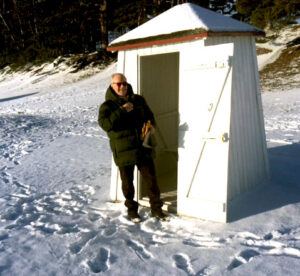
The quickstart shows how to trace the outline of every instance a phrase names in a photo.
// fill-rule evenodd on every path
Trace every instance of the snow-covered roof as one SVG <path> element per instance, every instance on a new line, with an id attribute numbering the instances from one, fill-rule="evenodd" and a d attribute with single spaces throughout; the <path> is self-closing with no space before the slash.
<path id="1" fill-rule="evenodd" d="M 191 3 L 186 3 L 184 4 L 178 5 L 166 11 L 136 28 L 112 41 L 109 46 L 109 50 L 118 50 L 119 46 L 122 46 L 132 44 L 137 44 L 138 49 L 138 42 L 145 41 L 149 42 L 174 37 L 204 33 L 206 37 L 210 33 L 252 33 L 257 34 L 262 32 L 262 31 L 250 25 L 220 14 Z"/>

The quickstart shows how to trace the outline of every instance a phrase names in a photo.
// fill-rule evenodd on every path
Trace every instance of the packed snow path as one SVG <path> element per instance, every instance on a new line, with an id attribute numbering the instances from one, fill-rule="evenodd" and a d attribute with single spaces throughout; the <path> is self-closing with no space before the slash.
<path id="1" fill-rule="evenodd" d="M 106 71 L 72 84 L 59 85 L 53 90 L 53 81 L 39 86 L 40 91 L 36 91 L 34 85 L 25 87 L 26 94 L 37 94 L 10 100 L 2 99 L 0 103 L 0 250 L 0 275 L 96 275 L 100 274 L 111 275 L 296 275 L 300 273 L 300 184 L 299 137 L 300 91 L 269 93 L 263 95 L 273 185 L 250 193 L 235 203 L 233 214 L 235 221 L 229 224 L 224 224 L 171 216 L 171 222 L 161 222 L 149 217 L 149 208 L 140 208 L 143 223 L 137 224 L 126 221 L 124 205 L 111 203 L 108 198 L 111 156 L 106 135 L 97 125 L 98 106 L 102 102 L 109 78 L 115 67 L 111 66 Z"/>

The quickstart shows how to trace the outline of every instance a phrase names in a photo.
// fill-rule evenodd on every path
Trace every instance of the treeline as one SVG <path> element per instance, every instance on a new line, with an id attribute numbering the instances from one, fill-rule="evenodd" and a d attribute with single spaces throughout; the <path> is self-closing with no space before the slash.
<path id="1" fill-rule="evenodd" d="M 268 27 L 272 29 L 292 22 L 295 17 L 300 14 L 300 0 L 238 0 L 236 4 L 237 11 L 241 15 L 243 20 L 248 21 L 254 25 L 259 27 L 264 28 Z"/>
<path id="2" fill-rule="evenodd" d="M 295 15 L 299 6 L 299 0 L 198 0 L 191 1 L 179 0 L 55 0 L 1 0 L 0 5 L 0 67 L 17 60 L 25 62 L 40 59 L 44 60 L 62 55 L 97 51 L 105 55 L 105 49 L 112 35 L 119 35 L 143 23 L 164 11 L 178 4 L 189 2 L 226 14 L 234 14 L 261 27 L 265 26 L 276 18 L 290 17 Z"/>

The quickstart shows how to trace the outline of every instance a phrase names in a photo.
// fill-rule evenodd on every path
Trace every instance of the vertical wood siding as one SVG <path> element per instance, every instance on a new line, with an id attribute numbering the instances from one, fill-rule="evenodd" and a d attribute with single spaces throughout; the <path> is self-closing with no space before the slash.
<path id="1" fill-rule="evenodd" d="M 261 112 L 261 99 L 259 93 L 258 79 L 256 76 L 257 68 L 255 50 L 252 37 L 235 37 L 233 67 L 233 80 L 231 118 L 230 138 L 229 163 L 228 196 L 228 201 L 237 195 L 259 185 L 266 183 L 268 172 L 266 165 L 267 156 L 266 155 L 266 144 Z"/>

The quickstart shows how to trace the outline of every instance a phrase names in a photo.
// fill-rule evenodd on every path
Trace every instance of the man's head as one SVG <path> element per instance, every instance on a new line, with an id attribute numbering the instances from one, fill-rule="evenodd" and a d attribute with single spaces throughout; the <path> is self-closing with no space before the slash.
<path id="1" fill-rule="evenodd" d="M 119 73 L 116 73 L 111 76 L 111 85 L 112 89 L 116 92 L 116 94 L 122 97 L 125 97 L 127 94 L 127 82 L 126 78 L 123 74 Z"/>

